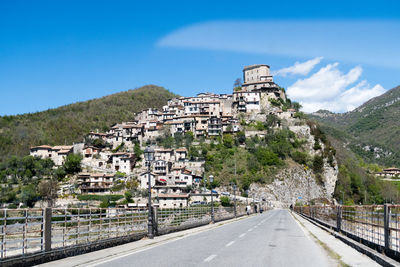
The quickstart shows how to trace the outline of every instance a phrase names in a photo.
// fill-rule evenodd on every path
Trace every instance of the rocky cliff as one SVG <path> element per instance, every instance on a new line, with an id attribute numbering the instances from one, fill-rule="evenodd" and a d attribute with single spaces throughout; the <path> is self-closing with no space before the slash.
<path id="1" fill-rule="evenodd" d="M 303 150 L 311 157 L 320 156 L 323 160 L 323 165 L 320 173 L 316 173 L 311 168 L 304 164 L 300 164 L 290 159 L 286 163 L 286 167 L 280 170 L 276 175 L 272 183 L 267 185 L 255 183 L 251 185 L 249 195 L 253 196 L 257 199 L 265 201 L 270 205 L 274 207 L 287 207 L 298 202 L 307 203 L 319 201 L 333 201 L 333 195 L 336 182 L 338 178 L 338 168 L 336 159 L 333 155 L 330 160 L 325 153 L 329 144 L 321 143 L 321 149 L 315 149 L 315 143 L 319 142 L 317 137 L 312 134 L 311 126 L 304 124 L 299 126 L 299 121 L 293 120 L 288 120 L 289 129 L 294 132 L 299 139 L 303 140 Z"/>

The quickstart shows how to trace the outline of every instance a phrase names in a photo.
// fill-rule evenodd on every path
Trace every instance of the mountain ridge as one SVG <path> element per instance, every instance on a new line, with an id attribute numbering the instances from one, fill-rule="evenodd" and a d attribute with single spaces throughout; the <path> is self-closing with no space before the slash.
<path id="1" fill-rule="evenodd" d="M 152 85 L 147 85 L 142 87 L 121 92 L 85 101 L 74 103 L 43 111 L 18 115 L 0 116 L 0 162 L 13 155 L 20 156 L 28 154 L 30 146 L 46 144 L 52 145 L 61 144 L 70 144 L 74 142 L 82 141 L 83 136 L 94 129 L 107 130 L 109 126 L 122 120 L 129 120 L 133 119 L 134 114 L 144 109 L 150 108 L 160 108 L 167 103 L 167 100 L 177 96 L 163 87 Z"/>
<path id="2" fill-rule="evenodd" d="M 340 114 L 327 112 L 322 110 L 310 114 L 310 117 L 319 122 L 325 131 L 335 136 L 339 135 L 339 139 L 343 142 L 348 144 L 352 151 L 367 161 L 372 163 L 376 163 L 387 166 L 400 166 L 400 119 L 400 85 L 383 94 L 369 100 L 352 111 Z"/>

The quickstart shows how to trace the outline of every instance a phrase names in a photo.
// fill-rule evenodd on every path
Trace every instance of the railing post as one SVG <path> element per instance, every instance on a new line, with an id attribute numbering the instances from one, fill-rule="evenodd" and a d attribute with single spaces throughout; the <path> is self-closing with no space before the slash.
<path id="1" fill-rule="evenodd" d="M 388 205 L 389 204 L 384 204 L 384 234 L 385 246 L 385 250 L 389 250 L 390 248 L 390 231 L 389 227 L 390 215 L 390 211 Z"/>
<path id="2" fill-rule="evenodd" d="M 52 233 L 51 235 L 52 217 L 52 209 L 50 208 L 45 208 L 44 216 L 43 218 L 44 232 L 43 236 L 44 240 L 44 249 L 46 252 L 51 250 L 51 246 L 52 240 L 51 242 Z"/>
<path id="3" fill-rule="evenodd" d="M 337 224 L 336 231 L 339 232 L 341 231 L 342 215 L 342 208 L 341 206 L 337 206 Z"/>
<path id="4" fill-rule="evenodd" d="M 153 209 L 153 231 L 155 236 L 159 235 L 158 234 L 158 209 L 159 208 L 155 207 Z"/>

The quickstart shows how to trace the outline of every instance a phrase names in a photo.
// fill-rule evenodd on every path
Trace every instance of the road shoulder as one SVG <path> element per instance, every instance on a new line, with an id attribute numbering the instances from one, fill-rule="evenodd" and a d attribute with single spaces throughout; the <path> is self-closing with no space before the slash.
<path id="1" fill-rule="evenodd" d="M 367 256 L 359 252 L 336 238 L 322 229 L 311 223 L 297 214 L 291 213 L 300 226 L 311 235 L 318 244 L 322 246 L 327 253 L 332 259 L 336 261 L 338 265 L 343 266 L 381 266 Z"/>

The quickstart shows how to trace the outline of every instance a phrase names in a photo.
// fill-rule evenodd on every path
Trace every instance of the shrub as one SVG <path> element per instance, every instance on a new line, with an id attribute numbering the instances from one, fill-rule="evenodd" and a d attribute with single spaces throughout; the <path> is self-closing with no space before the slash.
<path id="1" fill-rule="evenodd" d="M 103 201 L 106 199 L 110 200 L 111 201 L 116 201 L 125 197 L 122 195 L 79 195 L 77 196 L 78 200 L 83 201 Z"/>
<path id="2" fill-rule="evenodd" d="M 314 155 L 313 164 L 313 171 L 316 173 L 322 173 L 323 169 L 323 166 L 324 162 L 322 157 L 318 155 L 316 155 L 315 157 Z"/>
<path id="3" fill-rule="evenodd" d="M 221 196 L 220 199 L 221 205 L 225 207 L 231 206 L 231 203 L 229 197 L 225 196 Z"/>
<path id="4" fill-rule="evenodd" d="M 302 152 L 298 151 L 295 151 L 291 153 L 291 156 L 293 160 L 300 164 L 306 164 L 307 162 L 308 157 L 307 153 Z"/>

